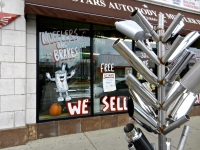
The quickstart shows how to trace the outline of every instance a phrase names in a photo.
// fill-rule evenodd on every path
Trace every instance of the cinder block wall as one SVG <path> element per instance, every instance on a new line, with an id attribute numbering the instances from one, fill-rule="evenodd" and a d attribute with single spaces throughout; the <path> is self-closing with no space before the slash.
<path id="1" fill-rule="evenodd" d="M 26 86 L 26 124 L 29 124 L 36 123 L 36 16 L 34 15 L 27 15 L 26 26 L 26 66 L 27 71 L 26 72 L 27 81 Z"/>
<path id="2" fill-rule="evenodd" d="M 27 85 L 27 69 L 26 46 L 26 22 L 24 16 L 24 0 L 0 0 L 1 5 L 0 6 L 1 12 L 15 14 L 20 15 L 18 18 L 9 24 L 1 28 L 0 29 L 0 118 L 1 122 L 0 125 L 0 129 L 14 128 L 19 127 L 26 127 L 26 114 L 29 112 L 26 108 L 27 102 L 26 104 L 27 90 L 28 86 Z"/>

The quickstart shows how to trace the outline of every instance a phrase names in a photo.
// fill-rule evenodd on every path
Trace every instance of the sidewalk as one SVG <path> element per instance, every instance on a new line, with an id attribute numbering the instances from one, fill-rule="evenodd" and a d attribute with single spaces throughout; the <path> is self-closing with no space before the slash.
<path id="1" fill-rule="evenodd" d="M 128 144 L 125 139 L 125 134 L 123 130 L 123 126 L 121 127 L 111 128 L 109 129 L 99 130 L 81 133 L 68 135 L 57 137 L 46 138 L 33 141 L 29 141 L 26 145 L 19 146 L 1 149 L 4 150 L 58 150 L 128 150 L 127 146 Z M 200 148 L 200 116 L 193 116 L 195 117 L 191 117 L 189 121 L 183 125 L 175 130 L 166 135 L 167 138 L 171 138 L 171 150 L 176 150 L 179 142 L 180 136 L 182 132 L 184 125 L 188 125 L 190 128 L 188 136 L 186 142 L 185 146 L 185 150 L 199 150 Z M 146 132 L 143 128 L 138 125 L 135 125 L 141 129 L 149 141 L 152 143 L 158 144 L 158 139 L 156 134 Z M 156 145 L 156 149 L 158 150 L 158 148 Z"/>

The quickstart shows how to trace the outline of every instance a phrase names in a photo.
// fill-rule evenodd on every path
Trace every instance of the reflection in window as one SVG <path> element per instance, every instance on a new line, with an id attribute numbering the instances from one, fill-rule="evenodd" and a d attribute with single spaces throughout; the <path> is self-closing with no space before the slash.
<path id="1" fill-rule="evenodd" d="M 48 26 L 44 23 L 46 18 L 40 18 L 39 37 L 39 77 L 37 89 L 38 93 L 39 113 L 39 119 L 49 119 L 54 118 L 67 117 L 81 115 L 86 115 L 90 114 L 90 100 L 91 96 L 90 91 L 90 32 L 89 30 L 90 28 L 89 24 L 80 23 L 60 20 L 56 23 L 52 18 L 51 22 L 53 22 L 52 26 Z M 49 18 L 45 21 L 49 22 Z"/>
<path id="2" fill-rule="evenodd" d="M 132 72 L 132 68 L 128 63 L 112 46 L 115 41 L 119 38 L 125 39 L 124 38 L 126 37 L 120 33 L 116 31 L 114 27 L 102 26 L 98 25 L 94 25 L 93 30 L 94 28 L 93 50 L 96 57 L 93 62 L 94 62 L 94 113 L 101 113 L 118 112 L 122 112 L 127 111 L 127 108 L 125 100 L 129 94 L 128 86 L 126 85 L 125 80 L 127 74 Z M 116 87 L 116 90 L 105 92 L 104 88 L 109 86 L 113 84 L 113 81 Z M 124 41 L 129 48 L 132 49 L 132 41 L 128 39 L 124 40 Z M 108 74 L 108 77 L 110 72 L 110 77 L 109 79 L 105 79 L 103 75 L 104 74 Z M 113 73 L 115 74 L 114 78 L 111 77 L 113 77 Z"/>

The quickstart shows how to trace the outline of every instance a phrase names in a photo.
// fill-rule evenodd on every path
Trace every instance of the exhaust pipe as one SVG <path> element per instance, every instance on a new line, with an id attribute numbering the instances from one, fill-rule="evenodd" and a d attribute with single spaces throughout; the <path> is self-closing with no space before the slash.
<path id="1" fill-rule="evenodd" d="M 165 42 L 169 39 L 168 38 L 172 37 L 179 32 L 184 25 L 183 21 L 182 20 L 184 16 L 182 14 L 178 13 L 171 24 L 170 25 L 169 27 L 163 36 L 162 41 Z"/>
<path id="2" fill-rule="evenodd" d="M 160 107 L 157 100 L 154 95 L 141 84 L 132 74 L 128 74 L 127 78 L 126 79 L 126 83 L 129 87 L 130 89 L 135 91 L 142 99 L 143 100 L 149 105 L 155 108 L 156 109 L 158 109 Z"/>
<path id="3" fill-rule="evenodd" d="M 135 10 L 131 15 L 131 19 L 139 24 L 145 32 L 150 33 L 153 39 L 157 42 L 159 41 L 159 37 L 157 33 L 154 31 L 153 27 L 150 23 L 143 15 L 139 10 Z"/>
<path id="4" fill-rule="evenodd" d="M 187 50 L 184 50 L 181 54 L 175 61 L 175 62 L 172 63 L 173 65 L 170 69 L 166 74 L 165 77 L 165 82 L 166 82 L 170 83 L 174 81 L 186 66 L 194 55 L 195 55 L 194 53 Z"/>
<path id="5" fill-rule="evenodd" d="M 190 117 L 188 115 L 184 115 L 186 116 L 183 116 L 174 122 L 170 124 L 169 125 L 168 127 L 164 129 L 163 134 L 165 135 L 177 128 L 181 126 L 183 124 L 190 120 Z"/>
<path id="6" fill-rule="evenodd" d="M 129 144 L 130 147 L 131 148 L 132 148 L 131 150 L 133 149 L 133 147 L 134 144 L 135 149 L 138 150 L 154 150 L 154 149 L 149 142 L 143 133 L 140 129 L 141 128 L 137 128 L 131 123 L 127 124 L 124 128 L 124 132 L 126 133 L 126 139 Z M 130 144 L 131 142 L 133 145 L 131 145 Z"/>
<path id="7" fill-rule="evenodd" d="M 180 118 L 188 113 L 193 105 L 196 99 L 195 94 L 194 94 L 190 92 L 188 93 L 183 93 L 181 97 L 178 100 L 174 107 L 171 111 L 169 115 L 169 118 L 174 121 L 178 120 Z"/>
<path id="8" fill-rule="evenodd" d="M 189 128 L 191 127 L 185 125 L 183 129 L 182 133 L 178 146 L 178 150 L 184 150 L 185 142 L 187 138 L 189 132 Z"/>
<path id="9" fill-rule="evenodd" d="M 166 141 L 167 150 L 171 150 L 171 139 L 169 138 L 167 138 Z"/>
<path id="10" fill-rule="evenodd" d="M 196 72 L 199 72 L 200 70 L 200 61 L 198 61 L 186 74 L 181 80 L 181 82 L 182 86 L 183 86 L 190 91 L 196 94 L 199 94 L 200 92 L 200 85 L 199 87 L 200 79 L 200 75 Z"/>
<path id="11" fill-rule="evenodd" d="M 158 127 L 158 123 L 152 116 L 148 114 L 136 103 L 134 103 L 134 117 L 135 117 L 143 123 L 149 126 L 154 130 L 158 131 L 159 133 Z"/>
<path id="12" fill-rule="evenodd" d="M 143 40 L 148 39 L 152 36 L 150 34 L 146 34 L 144 30 L 134 21 L 130 20 L 127 20 L 123 21 L 119 21 L 115 22 L 116 31 L 117 29 L 120 32 L 133 40 L 137 41 L 138 40 Z"/>
<path id="13" fill-rule="evenodd" d="M 134 43 L 143 51 L 147 54 L 156 65 L 160 65 L 160 61 L 158 60 L 157 56 L 152 50 L 151 48 L 150 50 L 149 46 L 147 46 L 143 43 L 145 42 L 143 42 L 139 40 Z"/>
<path id="14" fill-rule="evenodd" d="M 119 52 L 127 62 L 141 74 L 144 78 L 146 80 L 150 83 L 155 85 L 158 86 L 159 84 L 157 80 L 157 76 L 145 66 L 143 62 L 136 56 L 134 52 L 129 49 L 123 42 L 123 41 L 119 39 L 115 41 L 113 45 L 113 48 Z"/>
<path id="15" fill-rule="evenodd" d="M 182 92 L 186 89 L 195 94 L 196 94 L 200 93 L 200 88 L 199 84 L 200 82 L 200 78 L 199 74 L 196 73 L 200 71 L 200 61 L 199 61 L 184 75 L 185 76 L 181 79 L 180 84 L 177 88 L 176 92 L 173 92 L 164 102 L 162 106 L 162 107 L 165 111 L 169 106 L 172 103 L 177 99 Z"/>
<path id="16" fill-rule="evenodd" d="M 136 150 L 133 143 L 129 143 L 128 146 L 128 150 Z"/>
<path id="17" fill-rule="evenodd" d="M 152 115 L 153 116 L 155 117 L 153 118 L 157 118 L 157 116 L 154 111 L 152 107 L 144 103 L 142 99 L 140 98 L 138 94 L 131 89 L 129 89 L 129 92 L 136 103 L 138 103 L 139 106 L 142 107 L 145 112 Z"/>
<path id="18" fill-rule="evenodd" d="M 162 106 L 163 111 L 164 110 L 167 110 L 170 105 L 180 96 L 180 94 L 184 92 L 185 88 L 180 84 L 179 85 L 174 92 L 170 94 L 171 95 L 167 97 Z"/>
<path id="19" fill-rule="evenodd" d="M 179 55 L 179 53 L 183 51 L 183 50 L 187 48 L 198 38 L 199 38 L 200 34 L 198 31 L 193 31 L 191 32 L 185 36 L 184 40 L 180 43 L 174 52 L 168 60 L 168 62 L 171 62 L 175 57 Z"/>
<path id="20" fill-rule="evenodd" d="M 183 41 L 184 37 L 181 37 L 179 34 L 178 36 L 174 42 L 173 43 L 169 50 L 168 50 L 162 59 L 162 62 L 165 64 L 176 49 L 181 42 Z"/>
<path id="21" fill-rule="evenodd" d="M 155 132 L 153 133 L 157 134 L 161 132 L 157 129 L 157 123 L 155 119 L 150 115 L 143 110 L 136 102 L 134 102 L 132 98 L 130 98 L 127 100 L 128 104 L 128 111 L 129 117 L 130 117 L 134 120 L 140 125 L 144 128 L 149 132 Z"/>

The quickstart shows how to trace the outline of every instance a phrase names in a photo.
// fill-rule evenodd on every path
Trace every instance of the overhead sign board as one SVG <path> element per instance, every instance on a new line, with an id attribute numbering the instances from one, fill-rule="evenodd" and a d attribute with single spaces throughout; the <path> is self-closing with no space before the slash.
<path id="1" fill-rule="evenodd" d="M 174 9 L 172 8 L 155 5 L 153 4 L 130 0 L 123 0 L 125 1 L 117 0 L 102 0 L 98 1 L 82 0 L 59 0 L 55 1 L 51 0 L 47 1 L 33 0 L 25 0 L 25 13 L 30 14 L 37 14 L 45 16 L 49 16 L 53 17 L 70 19 L 101 24 L 114 26 L 114 23 L 117 21 L 130 19 L 131 13 L 136 10 L 139 9 L 144 16 L 154 25 L 157 25 L 158 21 L 158 15 L 160 12 L 164 14 L 165 20 L 165 26 L 169 26 L 177 14 L 180 13 L 184 15 L 185 27 L 181 30 L 181 34 L 188 34 L 191 30 L 195 30 L 200 31 L 200 21 L 199 14 L 191 13 L 181 10 Z"/>

